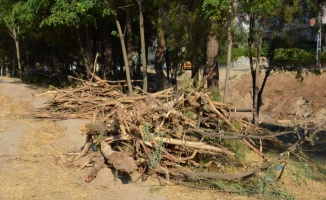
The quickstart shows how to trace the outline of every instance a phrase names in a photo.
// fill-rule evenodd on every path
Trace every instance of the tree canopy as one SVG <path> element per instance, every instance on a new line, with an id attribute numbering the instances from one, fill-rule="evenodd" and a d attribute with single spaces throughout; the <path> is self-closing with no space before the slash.
<path id="1" fill-rule="evenodd" d="M 5 35 L 0 38 L 1 52 L 0 63 L 7 63 L 8 66 L 1 64 L 3 68 L 6 68 L 8 73 L 14 76 L 21 74 L 25 76 L 26 80 L 31 80 L 27 74 L 45 65 L 54 72 L 62 74 L 63 80 L 68 75 L 87 73 L 95 68 L 99 76 L 111 79 L 122 79 L 126 77 L 124 62 L 114 15 L 116 12 L 126 44 L 129 65 L 131 69 L 130 73 L 133 78 L 142 78 L 140 64 L 143 58 L 137 57 L 142 51 L 146 51 L 146 59 L 154 59 L 147 54 L 150 49 L 156 48 L 157 36 L 157 31 L 164 30 L 165 49 L 162 53 L 166 55 L 163 62 L 173 62 L 181 63 L 185 60 L 189 60 L 194 63 L 194 74 L 198 71 L 198 66 L 206 62 L 208 49 L 207 42 L 209 33 L 215 32 L 218 43 L 218 62 L 226 62 L 227 12 L 231 0 L 171 1 L 158 0 L 154 1 L 142 1 L 128 0 L 124 1 L 86 0 L 60 0 L 56 1 L 42 0 L 14 0 L 6 1 L 2 0 L 0 11 L 0 24 Z M 262 54 L 267 54 L 272 48 L 295 48 L 307 51 L 312 47 L 302 29 L 315 31 L 314 27 L 307 27 L 308 20 L 315 15 L 324 1 L 286 0 L 251 1 L 243 0 L 234 3 L 234 19 L 238 21 L 233 23 L 234 49 L 233 58 L 249 55 L 244 45 L 249 33 L 239 28 L 241 23 L 249 23 L 245 21 L 239 21 L 241 15 L 256 15 L 255 27 L 260 23 L 264 26 L 263 44 L 267 44 Z M 145 50 L 141 50 L 140 40 L 139 11 L 138 2 L 142 2 Z M 128 21 L 127 13 L 131 18 L 128 34 L 126 34 Z M 8 36 L 12 38 L 16 45 L 8 40 Z M 97 52 L 99 56 L 94 66 L 94 62 Z M 278 52 L 278 64 L 282 57 Z M 272 46 L 271 39 L 276 41 Z M 255 50 L 252 56 L 256 56 Z M 303 48 L 302 44 L 307 44 Z M 288 58 L 285 63 L 289 62 Z M 291 33 L 293 37 L 289 37 Z"/>

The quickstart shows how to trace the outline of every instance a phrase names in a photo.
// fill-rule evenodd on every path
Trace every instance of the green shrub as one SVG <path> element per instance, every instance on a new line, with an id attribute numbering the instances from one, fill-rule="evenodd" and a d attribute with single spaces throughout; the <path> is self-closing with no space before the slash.
<path id="1" fill-rule="evenodd" d="M 315 62 L 316 55 L 315 57 L 315 52 L 303 50 L 304 49 L 292 48 L 287 49 L 279 48 L 281 49 L 276 49 L 274 55 L 274 63 L 276 63 L 278 65 L 289 65 L 293 66 L 294 65 L 298 66 L 302 66 L 313 63 Z"/>
<path id="2" fill-rule="evenodd" d="M 214 101 L 216 101 L 220 102 L 221 100 L 221 96 L 219 92 L 217 91 L 211 91 L 213 92 L 209 93 L 209 97 Z"/>

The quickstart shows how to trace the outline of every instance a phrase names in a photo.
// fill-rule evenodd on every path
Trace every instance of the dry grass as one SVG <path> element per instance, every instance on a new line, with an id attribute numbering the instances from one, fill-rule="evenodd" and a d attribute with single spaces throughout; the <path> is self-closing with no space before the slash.
<path id="1" fill-rule="evenodd" d="M 62 165 L 55 165 L 54 159 L 54 155 L 60 155 L 61 151 L 55 140 L 62 134 L 61 128 L 53 122 L 48 120 L 44 120 L 40 121 L 26 121 L 27 132 L 23 137 L 21 141 L 21 155 L 15 158 L 12 158 L 7 161 L 1 166 L 0 177 L 0 181 L 1 185 L 0 190 L 0 198 L 9 199 L 89 199 L 88 195 L 89 191 L 83 187 L 80 177 L 76 176 L 76 172 L 74 168 L 67 168 Z"/>
<path id="2" fill-rule="evenodd" d="M 0 192 L 2 198 L 7 199 L 31 199 L 33 196 L 33 199 L 89 199 L 87 191 L 81 186 L 79 181 L 73 176 L 75 172 L 69 169 L 63 169 L 58 166 L 54 166 L 49 158 L 45 157 L 35 157 L 25 156 L 24 158 L 20 158 L 6 162 L 6 166 L 8 172 L 9 168 L 16 173 L 1 174 L 0 181 L 1 185 Z"/>
<path id="3" fill-rule="evenodd" d="M 16 126 L 23 123 L 26 131 L 21 139 L 20 145 L 21 155 L 4 157 L 1 159 L 0 170 L 0 199 L 90 199 L 88 195 L 89 191 L 82 184 L 81 178 L 77 176 L 74 168 L 66 168 L 61 165 L 55 165 L 54 159 L 53 155 L 60 155 L 61 152 L 60 145 L 55 142 L 62 134 L 62 130 L 55 122 L 48 120 L 29 120 L 23 119 L 22 115 L 28 113 L 29 109 L 26 103 L 16 102 L 11 103 L 5 96 L 0 95 L 0 102 L 3 108 L 0 117 L 0 119 L 6 119 L 10 124 L 0 128 L 0 132 L 3 132 L 12 126 Z"/>
<path id="4" fill-rule="evenodd" d="M 1 109 L 0 118 L 11 119 L 21 119 L 22 117 L 30 112 L 29 104 L 26 102 L 18 101 L 20 102 L 11 102 L 9 98 L 5 96 L 1 95 L 0 96 L 0 103 L 2 106 L 0 107 Z"/>
<path id="5" fill-rule="evenodd" d="M 309 169 L 313 171 L 309 172 L 302 169 L 302 162 L 300 163 L 296 161 L 290 161 L 287 170 L 285 171 L 283 180 L 289 191 L 292 194 L 298 199 L 302 200 L 315 199 L 326 200 L 326 192 L 325 188 L 326 182 L 326 176 L 325 172 L 326 168 L 326 162 L 325 157 L 320 157 L 312 156 L 310 158 L 317 167 L 309 166 L 308 170 Z"/>

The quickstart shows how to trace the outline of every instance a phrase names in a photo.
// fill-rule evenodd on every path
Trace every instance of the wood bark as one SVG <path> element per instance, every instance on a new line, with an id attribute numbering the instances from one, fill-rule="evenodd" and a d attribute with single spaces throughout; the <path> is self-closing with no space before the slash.
<path id="1" fill-rule="evenodd" d="M 217 62 L 218 46 L 217 33 L 211 28 L 210 32 L 209 32 L 207 44 L 206 57 L 205 74 L 208 74 L 210 70 L 212 67 L 214 68 L 212 72 L 208 77 L 207 82 L 207 88 L 210 90 L 214 90 L 218 91 L 219 85 L 219 74 Z"/>
<path id="2" fill-rule="evenodd" d="M 232 48 L 232 11 L 232 6 L 233 2 L 232 0 L 229 4 L 228 11 L 228 28 L 227 32 L 228 36 L 228 40 L 227 57 L 226 75 L 225 78 L 225 86 L 224 91 L 223 102 L 226 103 L 227 101 L 229 89 L 229 80 L 231 64 Z"/>
<path id="3" fill-rule="evenodd" d="M 254 29 L 255 17 L 254 15 L 250 15 L 249 28 L 249 33 L 248 44 L 249 54 L 250 66 L 252 79 L 253 99 L 253 117 L 253 121 L 252 121 L 255 125 L 255 116 L 256 118 L 254 102 L 255 94 L 254 95 L 255 91 L 256 81 L 255 75 L 254 62 L 253 48 L 254 42 Z"/>
<path id="4" fill-rule="evenodd" d="M 127 38 L 126 43 L 127 41 L 127 50 L 128 66 L 129 66 L 131 79 L 133 79 L 134 75 L 134 68 L 132 59 L 133 45 L 132 38 L 133 34 L 132 29 L 132 20 L 131 13 L 130 9 L 127 9 L 126 12 L 126 24 Z"/>
<path id="5" fill-rule="evenodd" d="M 142 3 L 143 5 L 143 0 L 137 0 L 139 8 L 139 22 L 140 30 L 141 48 L 141 52 L 143 75 L 143 91 L 147 92 L 148 88 L 148 84 L 147 69 L 147 61 L 145 45 L 145 40 L 144 25 L 143 10 Z"/>
<path id="6" fill-rule="evenodd" d="M 158 141 L 160 141 L 160 139 L 163 143 L 170 144 L 179 145 L 181 146 L 194 148 L 199 149 L 211 150 L 212 151 L 223 153 L 229 156 L 233 156 L 235 155 L 234 153 L 230 151 L 225 148 L 218 147 L 210 145 L 207 144 L 203 142 L 199 142 L 185 141 L 176 139 L 160 137 L 159 137 L 154 138 Z"/>
<path id="7" fill-rule="evenodd" d="M 87 57 L 87 51 L 85 49 L 83 44 L 82 43 L 82 39 L 81 41 L 79 30 L 75 30 L 78 43 L 80 51 L 80 53 L 82 56 L 83 61 L 86 69 L 87 77 L 89 80 L 91 77 L 91 64 L 90 66 L 91 61 L 90 60 L 88 55 Z"/>
<path id="8" fill-rule="evenodd" d="M 167 89 L 170 85 L 168 78 L 169 77 L 166 77 L 163 71 L 163 64 L 165 53 L 166 43 L 164 35 L 164 29 L 161 20 L 158 20 L 157 40 L 157 47 L 155 55 L 155 59 L 154 63 L 155 65 L 155 69 L 157 80 L 157 90 L 162 90 Z M 167 64 L 167 68 L 169 68 L 168 63 Z M 167 75 L 169 73 L 168 69 L 167 71 Z"/>
<path id="9" fill-rule="evenodd" d="M 104 79 L 107 79 L 108 78 L 107 75 L 110 71 L 114 71 L 113 64 L 113 63 L 112 46 L 111 41 L 106 39 L 104 42 L 104 53 L 103 51 L 105 63 L 104 75 Z"/>
<path id="10" fill-rule="evenodd" d="M 260 19 L 260 23 L 259 36 L 257 47 L 257 48 L 256 67 L 255 67 L 254 84 L 253 88 L 254 90 L 253 94 L 254 96 L 253 101 L 254 99 L 253 106 L 254 107 L 253 120 L 255 125 L 258 126 L 259 122 L 259 101 L 258 103 L 259 97 L 258 99 L 260 88 L 259 78 L 260 72 L 260 60 L 261 56 L 262 40 L 262 34 L 263 28 L 262 19 Z"/>
<path id="11" fill-rule="evenodd" d="M 10 34 L 13 39 L 15 43 L 16 54 L 18 70 L 18 74 L 20 79 L 22 79 L 22 74 L 23 74 L 21 62 L 20 50 L 19 37 L 19 28 L 13 28 L 9 27 Z M 15 74 L 15 67 L 13 67 L 13 71 Z"/>
<path id="12" fill-rule="evenodd" d="M 90 182 L 95 179 L 98 173 L 102 168 L 105 162 L 105 160 L 101 153 L 95 162 L 95 164 L 93 168 L 89 174 L 85 177 L 85 182 L 89 183 Z"/>
<path id="13" fill-rule="evenodd" d="M 129 68 L 127 55 L 125 43 L 124 39 L 124 35 L 122 31 L 120 23 L 118 17 L 117 13 L 115 13 L 115 20 L 118 31 L 119 36 L 121 45 L 121 47 L 123 55 L 123 59 L 126 72 L 126 76 L 128 88 L 130 94 L 133 93 L 133 90 L 131 82 L 130 74 L 130 70 Z"/>

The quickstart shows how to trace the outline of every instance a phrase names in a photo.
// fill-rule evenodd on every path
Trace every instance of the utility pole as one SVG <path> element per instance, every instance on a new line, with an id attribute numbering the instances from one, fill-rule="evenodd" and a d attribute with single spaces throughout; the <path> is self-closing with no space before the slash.
<path id="1" fill-rule="evenodd" d="M 322 20 L 322 12 L 319 12 L 317 19 L 317 48 L 316 55 L 317 69 L 320 70 L 321 68 L 321 38 L 322 32 L 321 34 Z"/>

